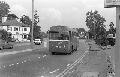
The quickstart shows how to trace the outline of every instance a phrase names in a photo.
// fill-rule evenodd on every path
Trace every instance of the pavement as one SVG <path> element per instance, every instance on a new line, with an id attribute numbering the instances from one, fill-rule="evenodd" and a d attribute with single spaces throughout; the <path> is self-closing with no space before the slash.
<path id="1" fill-rule="evenodd" d="M 112 68 L 112 70 L 105 70 L 109 72 L 109 71 L 113 71 L 112 74 L 111 73 L 108 73 L 109 75 L 111 75 L 110 77 L 113 77 L 114 75 L 115 62 L 114 62 L 114 49 L 115 47 L 114 46 L 99 46 L 95 44 L 95 42 L 93 40 L 87 40 L 86 43 L 88 43 L 89 46 L 89 50 L 93 52 L 95 51 L 95 52 L 101 52 L 101 53 L 104 53 L 104 55 L 106 55 L 106 57 L 103 56 L 104 58 L 103 59 L 105 58 L 107 62 L 108 67 L 110 65 L 113 65 L 109 67 Z M 91 62 L 87 64 L 92 64 L 92 65 L 95 65 L 93 63 L 96 63 L 97 62 L 97 59 L 98 57 L 95 58 L 95 57 L 93 59 L 87 60 Z M 96 56 L 94 55 L 94 56 Z M 99 63 L 99 64 L 101 64 Z M 102 55 L 101 55 L 102 56 Z M 96 64 L 95 64 L 96 65 Z M 90 67 L 89 67 L 90 68 Z M 107 68 L 108 69 L 108 68 Z M 87 69 L 88 70 L 88 69 Z"/>

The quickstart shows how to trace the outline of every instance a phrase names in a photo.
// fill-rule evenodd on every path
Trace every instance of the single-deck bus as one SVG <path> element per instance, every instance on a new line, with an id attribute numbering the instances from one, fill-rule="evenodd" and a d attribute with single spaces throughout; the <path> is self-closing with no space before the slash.
<path id="1" fill-rule="evenodd" d="M 76 36 L 77 30 L 70 28 L 66 26 L 52 26 L 51 28 L 50 26 L 49 37 L 49 50 L 52 54 L 59 53 L 66 53 L 66 54 L 70 53 L 74 51 L 77 51 L 78 45 L 79 42 L 77 37 Z"/>

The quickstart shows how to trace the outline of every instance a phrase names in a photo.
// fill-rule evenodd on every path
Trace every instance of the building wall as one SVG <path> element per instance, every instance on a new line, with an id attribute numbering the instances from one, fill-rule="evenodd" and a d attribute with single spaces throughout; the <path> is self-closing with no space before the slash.
<path id="1" fill-rule="evenodd" d="M 16 26 L 3 26 L 2 28 L 8 32 L 12 33 L 12 38 L 14 38 L 18 40 L 19 41 L 27 41 L 28 36 L 28 35 L 30 31 L 30 27 L 26 27 Z M 23 37 L 27 36 L 26 38 Z"/>

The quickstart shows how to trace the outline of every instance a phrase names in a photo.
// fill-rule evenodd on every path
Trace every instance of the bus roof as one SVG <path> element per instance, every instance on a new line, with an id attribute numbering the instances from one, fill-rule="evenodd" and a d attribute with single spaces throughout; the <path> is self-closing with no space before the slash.
<path id="1" fill-rule="evenodd" d="M 70 28 L 67 26 L 52 26 L 51 28 L 50 26 L 50 31 L 58 31 L 58 32 L 62 31 L 62 32 L 66 31 L 70 31 L 77 32 L 77 30 L 72 28 Z"/>

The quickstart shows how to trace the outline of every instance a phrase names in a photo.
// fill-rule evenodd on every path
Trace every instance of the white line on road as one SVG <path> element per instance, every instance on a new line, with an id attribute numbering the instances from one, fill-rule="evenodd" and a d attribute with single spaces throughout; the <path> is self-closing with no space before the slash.
<path id="1" fill-rule="evenodd" d="M 46 55 L 43 56 L 43 57 L 44 58 Z"/>
<path id="2" fill-rule="evenodd" d="M 0 53 L 0 56 L 2 56 L 11 54 L 15 54 L 23 52 L 31 51 L 35 49 L 27 49 L 25 50 L 20 51 L 16 51 L 8 52 Z"/>
<path id="3" fill-rule="evenodd" d="M 86 55 L 89 51 L 85 51 L 85 53 L 72 64 L 67 67 L 63 72 L 56 76 L 57 77 L 63 77 L 64 76 L 73 68 L 79 63 L 82 63 L 82 60 Z"/>
<path id="4" fill-rule="evenodd" d="M 59 70 L 60 69 L 57 69 L 51 72 L 48 73 L 53 73 Z"/>

